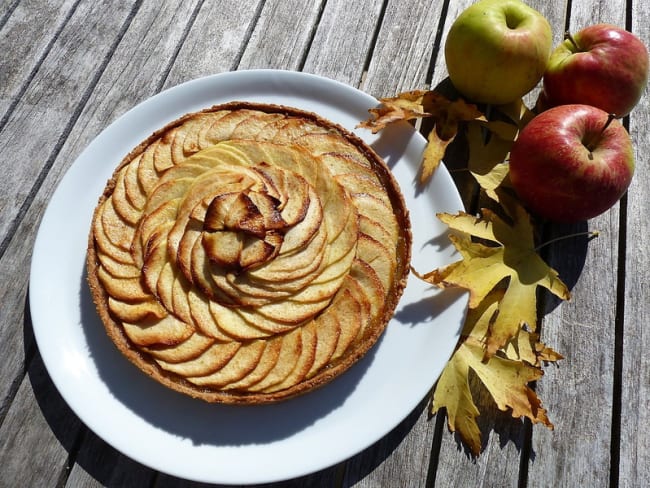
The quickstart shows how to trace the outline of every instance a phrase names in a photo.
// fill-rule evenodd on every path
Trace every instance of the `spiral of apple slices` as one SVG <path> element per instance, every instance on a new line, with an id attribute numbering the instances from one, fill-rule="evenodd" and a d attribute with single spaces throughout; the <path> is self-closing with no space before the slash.
<path id="1" fill-rule="evenodd" d="M 395 282 L 404 232 L 399 227 L 392 201 L 367 158 L 337 132 L 286 114 L 241 109 L 212 111 L 196 114 L 154 139 L 117 170 L 94 214 L 92 234 L 97 279 L 105 293 L 108 311 L 138 353 L 146 354 L 167 374 L 200 388 L 238 394 L 265 395 L 287 390 L 320 374 L 385 325 L 387 296 L 396 292 Z"/>

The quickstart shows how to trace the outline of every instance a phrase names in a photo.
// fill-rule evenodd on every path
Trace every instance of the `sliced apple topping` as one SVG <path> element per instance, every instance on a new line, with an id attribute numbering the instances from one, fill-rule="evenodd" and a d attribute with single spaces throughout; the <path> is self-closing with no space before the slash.
<path id="1" fill-rule="evenodd" d="M 406 215 L 406 209 L 393 207 L 400 199 L 386 174 L 376 172 L 378 162 L 352 138 L 344 137 L 339 129 L 289 112 L 238 108 L 205 111 L 182 118 L 153 136 L 119 167 L 95 212 L 92 229 L 96 282 L 101 286 L 107 311 L 131 344 L 168 378 L 183 378 L 183 386 L 241 397 L 269 398 L 330 374 L 360 355 L 383 329 L 395 304 L 396 280 L 403 280 L 406 264 L 397 257 L 401 239 L 411 235 L 399 225 L 396 215 Z"/>

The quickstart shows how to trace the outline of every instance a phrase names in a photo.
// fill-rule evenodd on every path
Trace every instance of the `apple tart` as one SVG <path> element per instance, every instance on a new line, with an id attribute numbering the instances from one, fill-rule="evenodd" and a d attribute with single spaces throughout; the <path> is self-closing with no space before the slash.
<path id="1" fill-rule="evenodd" d="M 88 279 L 94 302 L 110 338 L 128 359 L 150 376 L 170 388 L 210 402 L 263 404 L 288 398 L 320 386 L 346 370 L 372 347 L 384 330 L 405 287 L 410 261 L 411 233 L 407 210 L 398 186 L 386 164 L 354 134 L 314 114 L 283 106 L 235 102 L 186 115 L 157 131 L 125 157 L 108 182 L 93 215 L 87 258 Z"/>

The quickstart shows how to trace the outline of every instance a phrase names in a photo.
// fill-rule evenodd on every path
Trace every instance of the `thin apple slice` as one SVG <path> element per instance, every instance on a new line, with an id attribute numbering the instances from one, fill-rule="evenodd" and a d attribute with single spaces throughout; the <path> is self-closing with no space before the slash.
<path id="1" fill-rule="evenodd" d="M 93 219 L 93 234 L 96 246 L 106 255 L 110 256 L 114 260 L 120 263 L 128 265 L 134 264 L 134 259 L 130 252 L 120 248 L 112 243 L 109 239 L 104 229 L 102 222 L 101 213 L 103 210 L 103 206 L 107 204 L 105 200 L 96 211 L 96 218 Z"/>
<path id="2" fill-rule="evenodd" d="M 366 325 L 366 330 L 362 331 L 366 336 L 371 333 L 371 330 L 384 322 L 384 317 L 381 316 L 386 298 L 387 291 L 376 271 L 368 264 L 360 260 L 355 260 L 350 272 L 350 277 L 356 281 L 359 285 L 359 289 L 364 293 L 365 299 L 370 307 L 370 318 Z M 364 340 L 360 335 L 359 339 Z"/>
<path id="3" fill-rule="evenodd" d="M 348 173 L 337 175 L 335 178 L 340 184 L 349 189 L 351 194 L 368 194 L 382 201 L 383 204 L 388 208 L 392 208 L 392 204 L 390 198 L 383 188 L 380 184 L 375 174 L 364 174 L 358 172 L 354 173 Z"/>
<path id="4" fill-rule="evenodd" d="M 377 176 L 368 165 L 361 162 L 358 157 L 345 153 L 329 152 L 325 152 L 319 155 L 319 158 L 328 169 L 331 174 L 335 177 L 346 174 L 355 174 L 372 179 L 378 182 Z"/>
<path id="5" fill-rule="evenodd" d="M 392 285 L 396 266 L 394 258 L 393 258 L 395 251 L 390 250 L 384 245 L 371 237 L 364 234 L 360 234 L 358 242 L 357 254 L 360 260 L 364 261 L 374 269 L 382 284 L 386 290 L 390 290 Z"/>
<path id="6" fill-rule="evenodd" d="M 158 359 L 156 361 L 161 368 L 184 377 L 203 376 L 216 372 L 225 366 L 234 356 L 241 346 L 240 342 L 233 342 L 225 343 L 215 342 L 197 357 L 194 359 L 179 363 L 174 363 L 168 362 Z"/>
<path id="7" fill-rule="evenodd" d="M 346 278 L 346 286 L 340 291 L 332 305 L 333 311 L 340 325 L 340 335 L 335 349 L 331 357 L 332 361 L 341 357 L 354 341 L 357 336 L 362 325 L 362 309 L 361 305 L 356 299 L 349 285 L 350 280 Z"/>
<path id="8" fill-rule="evenodd" d="M 300 358 L 302 350 L 301 328 L 299 328 L 281 336 L 282 344 L 278 360 L 274 366 L 262 380 L 253 385 L 249 386 L 247 390 L 253 392 L 261 392 L 270 388 L 280 383 L 288 377 L 296 366 Z"/>
<path id="9" fill-rule="evenodd" d="M 100 265 L 111 275 L 117 278 L 135 278 L 139 277 L 141 272 L 139 268 L 132 263 L 127 264 L 117 261 L 97 247 L 96 246 L 95 253 Z"/>
<path id="10" fill-rule="evenodd" d="M 356 147 L 335 133 L 315 133 L 302 136 L 298 142 L 302 146 L 306 147 L 312 155 L 320 155 L 328 153 L 333 153 L 344 154 L 355 159 L 357 163 L 367 168 L 371 168 L 369 161 Z"/>
<path id="11" fill-rule="evenodd" d="M 336 348 L 341 332 L 341 326 L 335 313 L 330 308 L 314 320 L 316 327 L 316 344 L 315 357 L 312 366 L 305 377 L 311 378 L 321 370 L 324 366 L 328 364 Z"/>
<path id="12" fill-rule="evenodd" d="M 197 385 L 206 386 L 214 388 L 230 384 L 240 380 L 252 372 L 257 366 L 265 349 L 265 341 L 261 340 L 257 340 L 243 344 L 229 362 L 220 369 L 212 374 L 201 376 L 187 377 L 188 381 Z"/>
<path id="13" fill-rule="evenodd" d="M 198 138 L 199 130 L 206 125 L 210 125 L 214 120 L 214 113 L 206 112 L 197 114 L 186 121 L 174 132 L 174 136 L 170 143 L 171 159 L 174 165 L 180 164 L 190 156 L 201 149 Z"/>
<path id="14" fill-rule="evenodd" d="M 146 321 L 135 324 L 127 322 L 122 323 L 123 329 L 131 341 L 137 345 L 142 346 L 149 346 L 157 344 L 170 345 L 178 344 L 189 338 L 193 332 L 193 328 L 189 325 L 179 320 L 172 315 L 168 315 L 161 319 L 153 321 Z"/>
<path id="15" fill-rule="evenodd" d="M 230 140 L 243 139 L 252 139 L 257 140 L 257 135 L 264 126 L 271 122 L 278 120 L 282 120 L 286 117 L 282 114 L 276 113 L 256 112 L 236 125 L 230 136 Z"/>
<path id="16" fill-rule="evenodd" d="M 131 227 L 135 226 L 141 215 L 141 211 L 132 206 L 126 194 L 126 185 L 125 180 L 128 167 L 124 167 L 117 175 L 113 192 L 109 199 L 113 202 L 114 210 L 120 218 L 126 222 Z"/>
<path id="17" fill-rule="evenodd" d="M 170 346 L 160 345 L 156 345 L 144 348 L 145 351 L 155 358 L 170 363 L 179 363 L 197 358 L 203 352 L 215 342 L 213 338 L 195 332 L 187 339 L 181 343 Z"/>
<path id="18" fill-rule="evenodd" d="M 274 368 L 278 361 L 282 347 L 282 337 L 277 337 L 266 341 L 264 350 L 255 368 L 241 379 L 223 386 L 223 390 L 235 390 L 246 391 L 250 386 L 259 382 L 268 375 L 270 371 Z"/>
<path id="19" fill-rule="evenodd" d="M 117 278 L 112 276 L 101 267 L 97 267 L 98 278 L 108 294 L 114 298 L 129 303 L 135 303 L 145 301 L 153 296 L 146 290 L 140 277 L 136 278 Z"/>
<path id="20" fill-rule="evenodd" d="M 119 320 L 129 322 L 150 321 L 164 318 L 169 313 L 160 304 L 157 300 L 152 297 L 142 302 L 130 303 L 121 301 L 109 296 L 108 299 L 108 305 L 109 309 Z"/>
<path id="21" fill-rule="evenodd" d="M 240 122 L 254 115 L 259 112 L 251 110 L 241 109 L 229 113 L 218 119 L 202 136 L 202 140 L 208 141 L 209 143 L 214 144 L 231 138 L 232 133 Z"/>
<path id="22" fill-rule="evenodd" d="M 126 170 L 124 174 L 124 193 L 127 201 L 133 208 L 141 212 L 146 204 L 146 195 L 142 189 L 138 180 L 138 168 L 142 155 L 142 153 L 137 156 L 126 166 Z"/>
<path id="23" fill-rule="evenodd" d="M 143 151 L 137 169 L 137 178 L 141 188 L 145 195 L 149 195 L 151 191 L 156 185 L 159 179 L 159 174 L 154 165 L 154 155 L 160 140 L 155 140 Z"/>
<path id="24" fill-rule="evenodd" d="M 207 336 L 223 342 L 228 342 L 238 338 L 228 334 L 218 325 L 210 310 L 212 302 L 197 290 L 190 288 L 187 295 L 190 312 L 193 320 L 192 322 L 203 334 Z M 257 338 L 265 336 L 263 334 L 259 334 Z"/>
<path id="25" fill-rule="evenodd" d="M 204 149 L 217 143 L 218 141 L 212 138 L 211 133 L 213 126 L 218 123 L 224 117 L 232 112 L 229 110 L 220 110 L 215 112 L 211 112 L 212 116 L 210 121 L 202 126 L 197 132 L 197 138 L 198 144 L 201 149 Z"/>
<path id="26" fill-rule="evenodd" d="M 316 331 L 316 327 L 315 322 L 311 321 L 300 328 L 301 348 L 300 355 L 291 373 L 280 382 L 261 390 L 266 393 L 281 391 L 296 385 L 305 379 L 315 361 L 317 340 Z"/>
<path id="27" fill-rule="evenodd" d="M 385 205 L 382 200 L 372 195 L 365 193 L 352 194 L 352 199 L 358 210 L 358 213 L 376 222 L 383 227 L 391 235 L 389 242 L 397 242 L 398 238 L 400 232 L 393 211 L 392 207 Z"/>
<path id="28" fill-rule="evenodd" d="M 260 316 L 253 311 L 242 308 L 232 308 L 226 307 L 212 300 L 209 304 L 210 311 L 219 327 L 226 334 L 238 340 L 244 341 L 266 337 L 287 332 L 295 328 L 296 324 L 289 324 Z"/>
<path id="29" fill-rule="evenodd" d="M 134 236 L 135 229 L 131 224 L 126 221 L 116 212 L 113 198 L 108 198 L 102 206 L 100 216 L 103 228 L 108 239 L 113 245 L 127 252 L 131 250 L 131 243 Z"/>

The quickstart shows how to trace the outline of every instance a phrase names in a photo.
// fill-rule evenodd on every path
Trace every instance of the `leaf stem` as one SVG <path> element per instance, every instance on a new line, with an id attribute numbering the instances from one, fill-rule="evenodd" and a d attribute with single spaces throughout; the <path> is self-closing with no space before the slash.
<path id="1" fill-rule="evenodd" d="M 542 248 L 549 245 L 562 240 L 583 236 L 587 236 L 589 240 L 599 236 L 599 231 L 585 231 L 583 232 L 579 232 L 565 235 L 552 239 L 541 244 L 536 247 L 534 251 L 538 251 Z"/>

